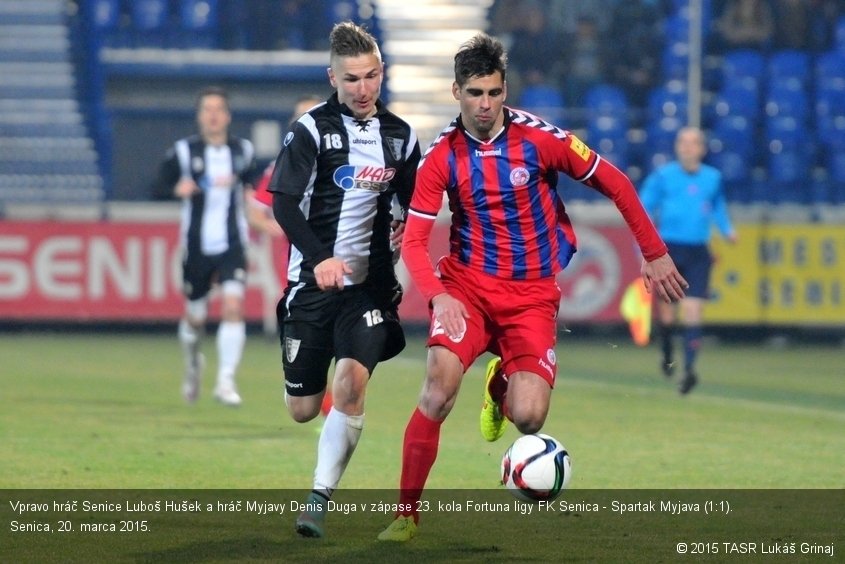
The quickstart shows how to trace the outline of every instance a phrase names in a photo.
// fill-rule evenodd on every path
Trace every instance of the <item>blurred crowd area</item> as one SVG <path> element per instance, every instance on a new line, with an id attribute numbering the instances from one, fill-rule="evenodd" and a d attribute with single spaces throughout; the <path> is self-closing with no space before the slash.
<path id="1" fill-rule="evenodd" d="M 650 90 L 668 78 L 679 78 L 671 67 L 687 54 L 682 45 L 688 43 L 690 2 L 686 0 L 496 0 L 491 10 L 489 32 L 504 40 L 509 51 L 511 89 L 542 84 L 559 90 L 566 105 L 572 107 L 580 105 L 587 87 L 601 83 L 613 84 L 623 89 L 629 103 L 636 107 L 647 105 Z M 787 49 L 800 50 L 812 55 L 821 54 L 835 48 L 838 19 L 845 14 L 845 3 L 841 0 L 701 0 L 703 15 L 702 40 L 705 55 L 718 56 L 740 49 L 750 49 L 766 55 Z M 717 87 L 718 77 L 712 68 L 706 86 Z"/>
<path id="2" fill-rule="evenodd" d="M 696 120 L 709 134 L 710 162 L 723 170 L 730 201 L 811 204 L 845 203 L 845 2 L 841 0 L 701 0 L 701 17 L 693 13 L 688 0 L 496 0 L 491 8 L 489 31 L 505 41 L 509 51 L 509 94 L 511 102 L 582 133 L 589 143 L 637 179 L 672 158 L 673 138 L 680 127 Z M 693 92 L 700 102 L 690 114 L 690 54 L 700 53 L 700 89 Z M 695 51 L 694 31 L 701 40 L 701 51 Z"/>
<path id="3" fill-rule="evenodd" d="M 701 125 L 708 137 L 708 162 L 721 169 L 730 203 L 823 207 L 845 212 L 845 0 L 484 0 L 488 19 L 477 24 L 504 41 L 509 53 L 508 102 L 572 131 L 638 183 L 648 172 L 672 159 L 675 134 L 685 124 Z M 144 198 L 148 161 L 158 158 L 173 137 L 192 129 L 192 97 L 199 85 L 210 81 L 231 87 L 236 115 L 234 133 L 250 137 L 254 123 L 269 120 L 284 124 L 296 95 L 327 89 L 323 57 L 332 24 L 349 19 L 365 24 L 383 44 L 387 61 L 400 38 L 415 46 L 423 43 L 413 33 L 437 35 L 439 28 L 409 26 L 405 14 L 398 23 L 383 20 L 375 0 L 3 0 L 0 4 L 0 72 L 0 211 L 5 202 L 57 202 Z M 601 200 L 599 193 L 562 178 L 567 200 Z M 387 42 L 380 31 L 398 28 L 402 37 Z M 389 103 L 395 99 L 389 81 L 382 94 Z M 690 6 L 702 6 L 700 19 Z"/>
<path id="4" fill-rule="evenodd" d="M 115 48 L 196 48 L 238 50 L 324 50 L 328 48 L 328 33 L 335 21 L 354 18 L 357 11 L 357 2 L 345 0 L 87 0 L 94 2 L 95 24 L 102 33 L 103 46 Z"/>

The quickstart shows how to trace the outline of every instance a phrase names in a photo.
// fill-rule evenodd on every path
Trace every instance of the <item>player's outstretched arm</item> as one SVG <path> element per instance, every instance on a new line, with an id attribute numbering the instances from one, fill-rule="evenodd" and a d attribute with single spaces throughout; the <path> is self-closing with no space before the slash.
<path id="1" fill-rule="evenodd" d="M 643 260 L 641 271 L 646 288 L 649 293 L 656 294 L 663 300 L 668 303 L 680 300 L 685 297 L 685 289 L 688 288 L 688 284 L 678 271 L 672 259 L 667 253 L 651 261 Z"/>

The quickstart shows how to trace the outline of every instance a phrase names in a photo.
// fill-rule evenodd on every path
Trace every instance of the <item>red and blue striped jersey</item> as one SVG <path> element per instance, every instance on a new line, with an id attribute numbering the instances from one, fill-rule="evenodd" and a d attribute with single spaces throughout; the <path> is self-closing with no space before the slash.
<path id="1" fill-rule="evenodd" d="M 512 280 L 535 279 L 554 276 L 566 266 L 575 250 L 575 234 L 557 190 L 558 172 L 563 173 L 598 190 L 613 200 L 628 223 L 649 261 L 667 251 L 644 210 L 629 179 L 569 132 L 552 125 L 529 113 L 504 106 L 504 127 L 494 138 L 484 141 L 474 138 L 463 127 L 459 116 L 439 134 L 420 162 L 403 245 L 403 256 L 413 275 L 430 265 L 427 248 L 431 226 L 441 207 L 445 190 L 451 212 L 450 255 L 466 266 L 494 276 Z M 429 299 L 439 291 L 440 283 L 427 273 L 415 281 Z"/>

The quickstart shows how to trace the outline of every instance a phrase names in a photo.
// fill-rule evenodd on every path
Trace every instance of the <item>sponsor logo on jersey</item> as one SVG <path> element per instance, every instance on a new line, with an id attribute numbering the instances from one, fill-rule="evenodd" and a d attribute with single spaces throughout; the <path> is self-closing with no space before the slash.
<path id="1" fill-rule="evenodd" d="M 500 156 L 502 153 L 500 148 L 496 148 L 498 149 L 484 150 L 484 151 L 476 149 L 474 152 L 474 156 L 484 158 L 482 157 Z"/>
<path id="2" fill-rule="evenodd" d="M 575 135 L 570 135 L 571 140 L 570 145 L 571 148 L 582 160 L 587 161 L 589 157 L 590 153 L 590 149 L 579 139 Z"/>
<path id="3" fill-rule="evenodd" d="M 526 168 L 522 167 L 517 167 L 511 171 L 509 176 L 511 184 L 514 186 L 523 186 L 527 184 L 530 178 L 530 174 Z"/>
<path id="4" fill-rule="evenodd" d="M 394 168 L 389 168 L 377 166 L 360 166 L 346 165 L 337 168 L 334 173 L 333 178 L 334 183 L 343 190 L 348 191 L 353 190 L 371 192 L 383 192 L 387 190 L 389 186 L 389 181 L 394 178 L 396 171 Z"/>
<path id="5" fill-rule="evenodd" d="M 378 142 L 374 139 L 368 139 L 356 138 L 352 141 L 353 144 L 374 145 Z"/>
<path id="6" fill-rule="evenodd" d="M 283 142 L 283 145 L 286 146 L 290 144 L 294 137 L 294 133 L 295 132 L 291 131 L 286 134 L 286 135 Z"/>

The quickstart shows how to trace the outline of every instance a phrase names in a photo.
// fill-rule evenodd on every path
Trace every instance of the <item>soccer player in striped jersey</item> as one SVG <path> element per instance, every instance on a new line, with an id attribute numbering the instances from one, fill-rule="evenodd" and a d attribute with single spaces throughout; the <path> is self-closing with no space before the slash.
<path id="1" fill-rule="evenodd" d="M 291 243 L 287 286 L 277 308 L 285 379 L 285 401 L 289 412 L 296 422 L 306 422 L 319 415 L 331 360 L 336 360 L 332 387 L 333 403 L 321 430 L 312 490 L 295 524 L 296 532 L 306 537 L 323 537 L 327 505 L 353 453 L 363 429 L 366 386 L 377 364 L 398 354 L 406 344 L 397 313 L 402 291 L 394 272 L 394 247 L 400 243 L 403 226 L 391 214 L 394 196 L 407 212 L 421 151 L 414 129 L 386 108 L 379 99 L 384 70 L 380 52 L 373 36 L 350 21 L 335 25 L 330 36 L 329 80 L 336 93 L 300 117 L 287 135 L 270 184 L 274 214 Z"/>
<path id="2" fill-rule="evenodd" d="M 451 90 L 460 107 L 460 114 L 435 140 L 421 160 L 402 247 L 402 255 L 412 279 L 431 305 L 431 321 L 426 378 L 418 404 L 407 425 L 404 438 L 400 484 L 400 509 L 393 523 L 378 536 L 379 540 L 407 541 L 417 533 L 418 502 L 437 455 L 441 426 L 454 404 L 464 373 L 479 356 L 488 351 L 496 355 L 485 383 L 481 423 L 482 436 L 491 441 L 501 437 L 508 419 L 524 434 L 539 432 L 545 421 L 556 374 L 556 319 L 560 296 L 555 275 L 566 266 L 576 248 L 575 233 L 555 188 L 558 171 L 570 175 L 613 200 L 635 237 L 644 255 L 642 272 L 648 288 L 667 301 L 682 299 L 686 284 L 667 253 L 667 249 L 644 210 L 629 179 L 570 133 L 522 111 L 506 107 L 506 56 L 501 42 L 481 33 L 462 46 L 455 58 L 455 80 Z M 429 237 L 445 191 L 452 216 L 449 254 L 434 267 L 428 252 Z"/>
<path id="3" fill-rule="evenodd" d="M 250 190 L 258 175 L 252 142 L 228 134 L 231 117 L 227 92 L 219 87 L 209 87 L 202 90 L 197 99 L 197 114 L 198 134 L 176 141 L 161 166 L 156 184 L 156 198 L 161 199 L 178 198 L 182 200 L 180 237 L 183 249 L 183 289 L 186 299 L 185 313 L 179 324 L 178 334 L 185 358 L 185 372 L 182 389 L 184 399 L 192 404 L 198 397 L 205 360 L 200 348 L 207 317 L 207 299 L 213 284 L 219 284 L 222 296 L 221 319 L 217 332 L 218 371 L 214 397 L 225 405 L 238 406 L 242 401 L 236 387 L 235 379 L 245 343 L 246 333 L 243 311 L 247 266 L 246 252 L 248 241 L 247 221 L 245 211 L 245 190 Z"/>

